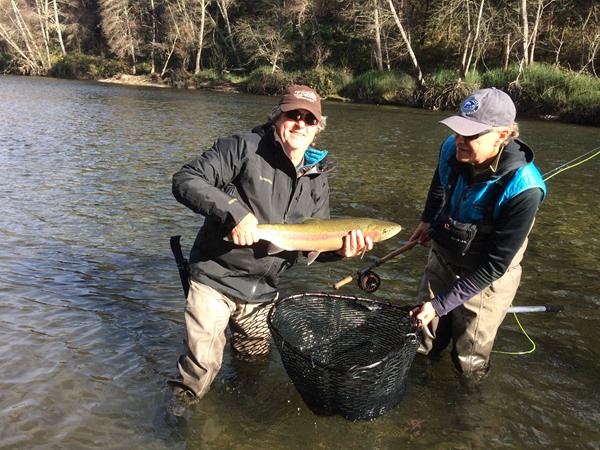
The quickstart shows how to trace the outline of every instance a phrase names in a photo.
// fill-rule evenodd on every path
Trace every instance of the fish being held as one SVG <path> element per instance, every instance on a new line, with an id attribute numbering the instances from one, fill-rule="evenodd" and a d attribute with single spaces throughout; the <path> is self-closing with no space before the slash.
<path id="1" fill-rule="evenodd" d="M 395 223 L 371 218 L 348 218 L 322 219 L 310 218 L 299 224 L 258 224 L 258 239 L 270 241 L 268 253 L 273 254 L 283 251 L 303 251 L 308 252 L 308 264 L 312 263 L 321 252 L 340 250 L 343 246 L 343 237 L 353 230 L 361 230 L 364 237 L 370 237 L 374 243 L 388 239 L 396 235 L 401 230 L 401 226 Z"/>

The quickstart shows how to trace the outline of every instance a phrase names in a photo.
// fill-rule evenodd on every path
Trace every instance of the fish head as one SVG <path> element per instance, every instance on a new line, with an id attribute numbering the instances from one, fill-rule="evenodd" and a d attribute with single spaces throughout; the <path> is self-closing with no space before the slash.
<path id="1" fill-rule="evenodd" d="M 373 223 L 367 228 L 366 236 L 370 236 L 373 242 L 378 242 L 389 239 L 397 234 L 401 231 L 401 225 L 391 222 L 382 221 L 378 221 Z"/>

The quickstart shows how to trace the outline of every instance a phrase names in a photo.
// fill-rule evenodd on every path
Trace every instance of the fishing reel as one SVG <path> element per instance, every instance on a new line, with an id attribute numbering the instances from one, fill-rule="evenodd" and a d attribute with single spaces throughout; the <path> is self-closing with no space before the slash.
<path id="1" fill-rule="evenodd" d="M 380 277 L 375 273 L 369 270 L 364 272 L 358 277 L 357 282 L 360 289 L 368 293 L 374 292 L 380 287 L 381 281 Z"/>

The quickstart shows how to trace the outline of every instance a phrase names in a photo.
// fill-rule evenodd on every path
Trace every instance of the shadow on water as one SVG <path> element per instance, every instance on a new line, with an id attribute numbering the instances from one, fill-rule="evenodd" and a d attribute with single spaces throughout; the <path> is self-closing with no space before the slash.
<path id="1" fill-rule="evenodd" d="M 494 354 L 492 374 L 480 386 L 461 385 L 447 355 L 436 361 L 418 356 L 411 368 L 408 391 L 400 405 L 374 422 L 351 422 L 339 417 L 318 417 L 308 410 L 284 370 L 276 349 L 260 363 L 238 362 L 226 348 L 224 363 L 211 391 L 182 418 L 168 415 L 166 381 L 176 373 L 175 362 L 182 346 L 184 300 L 168 241 L 171 235 L 181 234 L 184 251 L 188 251 L 200 221 L 171 198 L 170 175 L 221 135 L 249 129 L 266 117 L 276 99 L 243 95 L 162 90 L 47 79 L 0 77 L 0 100 L 5 107 L 0 128 L 0 328 L 0 391 L 0 448 L 184 448 L 188 449 L 303 448 L 499 448 L 600 448 L 597 374 L 600 355 L 594 341 L 600 321 L 596 312 L 600 299 L 596 200 L 599 195 L 596 159 L 549 181 L 549 194 L 539 213 L 524 264 L 523 280 L 515 304 L 564 304 L 565 313 L 518 315 L 522 326 L 536 342 L 537 351 L 523 356 Z M 378 217 L 400 223 L 404 228 L 397 237 L 380 244 L 362 259 L 306 267 L 304 259 L 282 278 L 282 294 L 334 291 L 331 285 L 404 244 L 417 223 L 445 129 L 437 124 L 444 114 L 398 108 L 327 103 L 324 108 L 331 119 L 318 144 L 331 151 L 339 166 L 331 177 L 332 215 Z M 584 153 L 600 143 L 600 129 L 523 120 L 521 131 L 536 152 L 543 173 Z M 377 293 L 365 294 L 353 282 L 338 292 L 412 305 L 427 254 L 424 248 L 415 248 L 376 269 L 383 282 Z M 517 353 L 531 347 L 514 317 L 508 315 L 499 334 L 495 349 Z"/>

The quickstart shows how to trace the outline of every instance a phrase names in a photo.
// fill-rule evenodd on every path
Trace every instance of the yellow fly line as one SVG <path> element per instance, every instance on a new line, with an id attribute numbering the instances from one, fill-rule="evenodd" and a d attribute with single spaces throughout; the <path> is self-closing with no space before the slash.
<path id="1" fill-rule="evenodd" d="M 590 160 L 600 154 L 600 146 L 560 166 L 559 166 L 543 175 L 544 182 L 549 180 L 558 174 L 578 166 Z M 524 328 L 517 317 L 517 313 L 513 313 L 515 320 L 523 334 L 532 345 L 532 348 L 526 351 L 518 351 L 514 352 L 493 350 L 494 353 L 509 355 L 521 355 L 533 353 L 536 349 L 536 345 Z"/>

